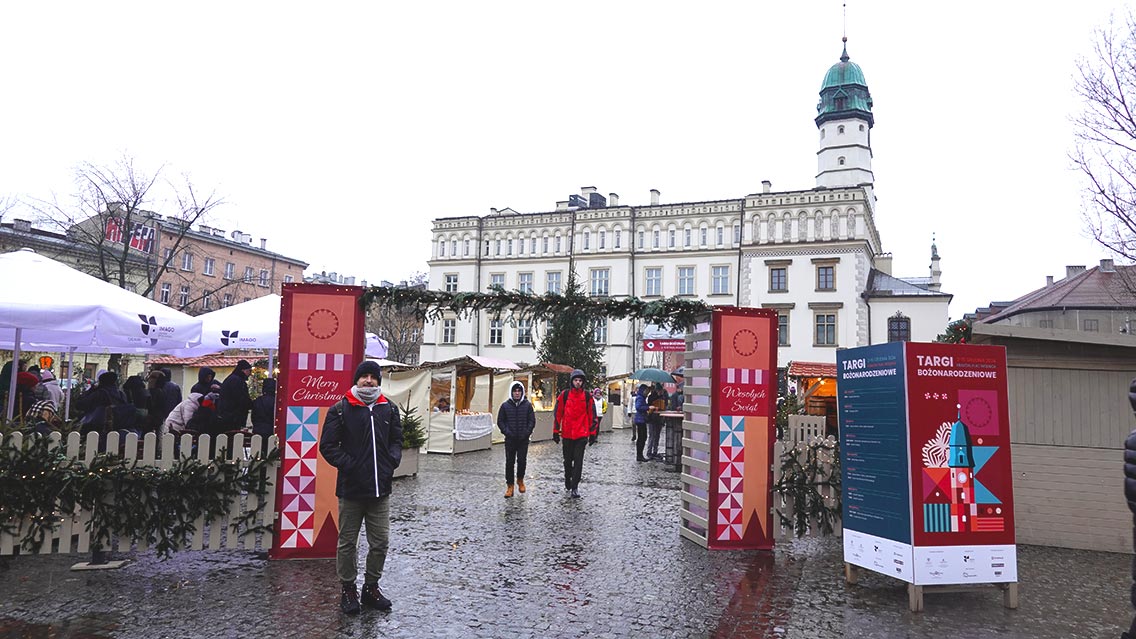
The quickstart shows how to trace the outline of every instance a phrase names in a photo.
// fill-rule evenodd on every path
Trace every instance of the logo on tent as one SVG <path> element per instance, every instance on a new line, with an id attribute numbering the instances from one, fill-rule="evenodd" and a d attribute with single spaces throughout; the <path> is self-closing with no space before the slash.
<path id="1" fill-rule="evenodd" d="M 229 346 L 231 340 L 235 346 L 235 344 L 239 335 L 239 331 L 235 331 L 221 330 L 222 337 L 220 339 L 221 343 L 226 346 Z"/>
<path id="2" fill-rule="evenodd" d="M 155 345 L 158 341 L 157 337 L 158 327 L 155 316 L 148 316 L 144 314 L 137 314 L 142 323 L 141 326 L 142 335 L 151 336 L 151 327 L 154 327 L 153 335 L 150 340 L 151 342 L 151 346 Z"/>

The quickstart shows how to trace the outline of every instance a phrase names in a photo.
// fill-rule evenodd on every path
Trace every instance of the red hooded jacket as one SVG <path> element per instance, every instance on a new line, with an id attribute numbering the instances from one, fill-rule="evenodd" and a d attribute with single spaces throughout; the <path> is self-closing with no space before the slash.
<path id="1" fill-rule="evenodd" d="M 591 396 L 583 389 L 572 388 L 561 393 L 558 397 L 556 405 L 553 433 L 559 434 L 565 439 L 581 439 L 597 433 L 598 424 L 595 412 L 595 405 Z"/>

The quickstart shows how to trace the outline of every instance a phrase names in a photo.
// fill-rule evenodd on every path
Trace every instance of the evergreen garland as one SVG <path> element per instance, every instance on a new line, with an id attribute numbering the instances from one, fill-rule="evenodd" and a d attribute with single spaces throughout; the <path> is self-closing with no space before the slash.
<path id="1" fill-rule="evenodd" d="M 6 436 L 0 449 L 0 532 L 20 535 L 20 546 L 36 553 L 62 521 L 80 508 L 89 513 L 92 549 L 109 548 L 113 533 L 137 540 L 146 540 L 162 558 L 166 558 L 196 532 L 196 519 L 215 520 L 227 513 L 234 499 L 264 497 L 270 489 L 266 472 L 280 456 L 276 449 L 265 456 L 256 455 L 247 465 L 219 457 L 207 463 L 191 458 L 180 458 L 170 469 L 161 469 L 107 453 L 96 454 L 89 466 L 64 454 L 63 447 L 43 437 L 31 437 L 19 448 Z M 241 526 L 248 526 L 240 535 L 272 531 L 272 525 L 251 526 L 264 502 L 230 523 L 231 534 L 237 534 Z"/>
<path id="2" fill-rule="evenodd" d="M 773 492 L 793 506 L 792 512 L 787 514 L 780 509 L 776 509 L 779 525 L 792 528 L 798 537 L 804 536 L 812 526 L 817 526 L 821 534 L 825 536 L 833 534 L 836 522 L 841 518 L 841 472 L 837 441 L 833 437 L 815 439 L 810 443 L 799 443 L 785 452 L 781 459 L 781 473 Z M 829 488 L 832 495 L 832 506 L 827 503 L 821 488 Z"/>
<path id="3" fill-rule="evenodd" d="M 412 312 L 422 320 L 439 321 L 451 313 L 463 318 L 478 310 L 505 316 L 510 314 L 535 320 L 552 320 L 558 316 L 569 313 L 595 318 L 606 317 L 613 319 L 637 319 L 673 330 L 682 330 L 694 324 L 701 315 L 710 311 L 711 307 L 699 300 L 684 298 L 669 298 L 647 301 L 634 297 L 619 298 L 586 296 L 582 294 L 561 294 L 549 293 L 539 295 L 517 291 L 509 291 L 496 287 L 489 292 L 448 292 L 400 287 L 373 286 L 364 291 L 361 302 L 365 309 L 374 305 L 387 306 L 403 312 Z"/>

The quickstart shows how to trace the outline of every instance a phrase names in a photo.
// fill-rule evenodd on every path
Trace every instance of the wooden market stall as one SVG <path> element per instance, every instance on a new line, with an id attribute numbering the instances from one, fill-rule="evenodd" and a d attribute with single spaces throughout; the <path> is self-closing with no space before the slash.
<path id="1" fill-rule="evenodd" d="M 805 409 L 805 414 L 824 417 L 826 435 L 836 436 L 838 431 L 837 425 L 836 364 L 792 361 L 787 372 L 789 379 L 795 382 L 798 396 Z"/>
<path id="2" fill-rule="evenodd" d="M 557 375 L 570 375 L 573 370 L 571 366 L 549 363 L 539 363 L 522 368 L 514 372 L 513 379 L 524 384 L 530 401 L 533 405 L 536 418 L 536 425 L 530 441 L 543 441 L 552 439 L 555 401 L 558 392 Z"/>
<path id="3" fill-rule="evenodd" d="M 430 409 L 427 422 L 427 452 L 455 454 L 491 448 L 495 431 L 496 406 L 507 397 L 507 390 L 513 379 L 512 372 L 518 370 L 518 366 L 511 361 L 478 356 L 465 356 L 445 361 L 423 363 L 421 367 L 430 371 Z"/>

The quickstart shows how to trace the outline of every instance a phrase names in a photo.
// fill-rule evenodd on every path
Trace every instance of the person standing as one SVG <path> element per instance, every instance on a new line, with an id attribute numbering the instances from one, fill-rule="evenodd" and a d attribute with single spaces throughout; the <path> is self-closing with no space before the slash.
<path id="1" fill-rule="evenodd" d="M 636 433 L 635 441 L 636 443 L 637 462 L 642 462 L 649 461 L 644 455 L 644 448 L 647 442 L 647 418 L 649 405 L 647 400 L 648 394 L 648 388 L 647 384 L 640 384 L 637 391 L 634 395 L 633 404 L 633 427 Z"/>
<path id="2" fill-rule="evenodd" d="M 215 378 L 215 372 L 212 368 L 206 367 L 201 367 L 198 372 L 198 382 L 192 386 L 190 392 L 204 395 L 210 392 L 211 385 Z"/>
<path id="3" fill-rule="evenodd" d="M 336 494 L 339 499 L 339 532 L 336 563 L 336 571 L 342 586 L 341 609 L 345 614 L 358 614 L 361 609 L 359 594 L 356 590 L 358 541 L 361 526 L 365 523 L 369 550 L 366 557 L 361 604 L 371 608 L 386 611 L 391 609 L 392 603 L 379 588 L 389 545 L 389 504 L 393 471 L 400 464 L 402 455 L 402 429 L 397 406 L 381 394 L 381 366 L 366 359 L 356 368 L 353 385 L 344 398 L 328 409 L 318 449 L 326 461 L 337 469 Z"/>
<path id="4" fill-rule="evenodd" d="M 647 458 L 653 460 L 660 458 L 658 451 L 658 447 L 660 436 L 663 426 L 663 418 L 661 414 L 666 408 L 668 401 L 668 396 L 661 383 L 656 382 L 647 399 L 648 405 L 647 423 L 649 432 L 647 442 Z"/>
<path id="5" fill-rule="evenodd" d="M 1126 439 L 1124 457 L 1124 469 L 1125 475 L 1124 490 L 1128 506 L 1134 517 L 1134 533 L 1133 546 L 1136 550 L 1136 430 L 1133 430 Z M 1136 558 L 1133 558 L 1132 575 L 1133 582 L 1131 586 L 1130 597 L 1132 606 L 1136 609 Z M 1136 414 L 1136 378 L 1130 383 L 1129 398 L 1132 409 Z M 1121 639 L 1136 639 L 1136 618 L 1134 618 L 1128 631 L 1121 634 Z"/>
<path id="6" fill-rule="evenodd" d="M 497 424 L 505 438 L 505 464 L 506 488 L 505 497 L 512 497 L 514 493 L 514 476 L 516 480 L 517 490 L 522 493 L 527 492 L 524 480 L 527 462 L 527 453 L 530 437 L 535 427 L 535 412 L 533 406 L 526 397 L 524 384 L 515 380 L 510 387 L 510 398 L 501 404 L 497 418 Z"/>
<path id="7" fill-rule="evenodd" d="M 276 397 L 276 379 L 267 377 L 262 384 L 261 395 L 252 402 L 251 417 L 253 433 L 261 435 L 266 439 L 275 434 L 275 427 L 276 409 L 275 405 Z"/>
<path id="8" fill-rule="evenodd" d="M 251 375 L 252 367 L 248 360 L 240 359 L 234 370 L 224 381 L 221 385 L 220 395 L 217 408 L 217 412 L 222 432 L 229 431 L 242 430 L 246 427 L 249 413 L 252 407 L 252 400 L 249 394 L 247 379 Z"/>
<path id="9" fill-rule="evenodd" d="M 598 436 L 598 421 L 595 415 L 594 401 L 585 388 L 585 376 L 582 370 L 575 369 L 570 376 L 570 388 L 562 392 L 557 399 L 554 415 L 553 439 L 555 443 L 560 443 L 563 437 L 563 453 L 565 472 L 565 488 L 573 498 L 580 498 L 578 487 L 581 478 L 584 450 L 587 445 L 596 443 Z"/>
<path id="10" fill-rule="evenodd" d="M 63 398 L 63 391 L 58 381 L 50 369 L 43 369 L 40 374 L 41 386 L 47 397 L 52 403 L 57 412 L 62 410 Z"/>

